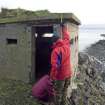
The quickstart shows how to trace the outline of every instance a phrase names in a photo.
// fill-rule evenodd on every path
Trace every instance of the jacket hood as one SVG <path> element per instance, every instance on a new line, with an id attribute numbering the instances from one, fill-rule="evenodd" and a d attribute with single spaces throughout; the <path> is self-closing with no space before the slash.
<path id="1" fill-rule="evenodd" d="M 53 43 L 52 48 L 61 47 L 63 44 L 64 46 L 63 40 L 62 39 L 58 39 L 57 41 Z"/>

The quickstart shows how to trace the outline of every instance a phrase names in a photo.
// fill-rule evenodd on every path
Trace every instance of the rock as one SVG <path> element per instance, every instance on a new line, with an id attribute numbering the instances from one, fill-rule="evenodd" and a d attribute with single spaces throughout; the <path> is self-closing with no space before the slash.
<path id="1" fill-rule="evenodd" d="M 102 71 L 103 73 L 101 75 L 103 79 L 104 83 L 105 82 L 105 40 L 101 40 L 97 42 L 86 49 L 85 52 L 89 54 L 90 56 L 94 56 L 97 60 L 98 58 L 98 61 L 102 63 L 104 67 L 103 66 L 104 69 Z M 98 64 L 100 63 L 97 63 L 97 68 L 99 65 Z M 102 69 L 101 67 L 100 69 Z"/>
<path id="2" fill-rule="evenodd" d="M 103 78 L 101 76 L 103 72 L 103 71 L 105 68 L 103 65 L 103 63 L 94 57 L 92 56 L 90 56 L 86 53 L 79 53 L 79 69 L 80 75 L 78 77 L 78 83 L 77 83 L 78 85 L 76 90 L 73 90 L 70 98 L 70 102 L 71 104 L 69 105 L 105 105 L 105 85 L 103 81 Z"/>
<path id="3" fill-rule="evenodd" d="M 92 56 L 93 56 L 102 62 L 105 63 L 105 40 L 101 40 L 97 42 L 86 49 L 85 52 Z"/>

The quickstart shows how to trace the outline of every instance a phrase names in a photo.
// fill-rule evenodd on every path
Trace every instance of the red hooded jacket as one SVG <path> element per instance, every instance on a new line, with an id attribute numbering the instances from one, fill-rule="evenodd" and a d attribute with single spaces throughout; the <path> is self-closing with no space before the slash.
<path id="1" fill-rule="evenodd" d="M 65 80 L 66 78 L 70 78 L 72 74 L 71 66 L 70 57 L 70 39 L 68 31 L 67 33 L 67 28 L 64 26 L 62 29 L 63 39 L 58 39 L 53 45 L 53 50 L 51 56 L 51 68 L 50 77 L 54 80 Z"/>

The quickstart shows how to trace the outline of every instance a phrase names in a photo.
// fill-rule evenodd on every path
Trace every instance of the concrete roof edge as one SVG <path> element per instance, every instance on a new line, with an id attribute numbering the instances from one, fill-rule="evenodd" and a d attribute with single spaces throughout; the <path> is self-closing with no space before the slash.
<path id="1" fill-rule="evenodd" d="M 72 20 L 75 24 L 80 25 L 81 23 L 79 19 L 72 13 L 50 13 L 50 14 L 43 16 L 24 16 L 26 17 L 22 16 L 24 17 L 20 16 L 22 17 L 17 17 L 5 18 L 1 18 L 0 20 L 0 24 L 6 23 L 4 24 L 9 23 L 13 23 L 22 22 L 26 21 L 24 22 L 31 21 L 44 20 L 42 21 L 47 20 L 54 20 L 59 19 L 59 21 L 62 15 L 63 20 L 68 20 L 68 21 Z"/>

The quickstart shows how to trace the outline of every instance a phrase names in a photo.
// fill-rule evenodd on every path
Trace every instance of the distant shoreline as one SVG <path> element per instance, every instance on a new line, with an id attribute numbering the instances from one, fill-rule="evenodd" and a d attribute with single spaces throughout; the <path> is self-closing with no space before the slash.
<path id="1" fill-rule="evenodd" d="M 103 63 L 105 64 L 105 40 L 100 40 L 96 42 L 97 43 L 92 44 L 83 51 L 87 53 L 90 55 L 95 57 Z"/>

